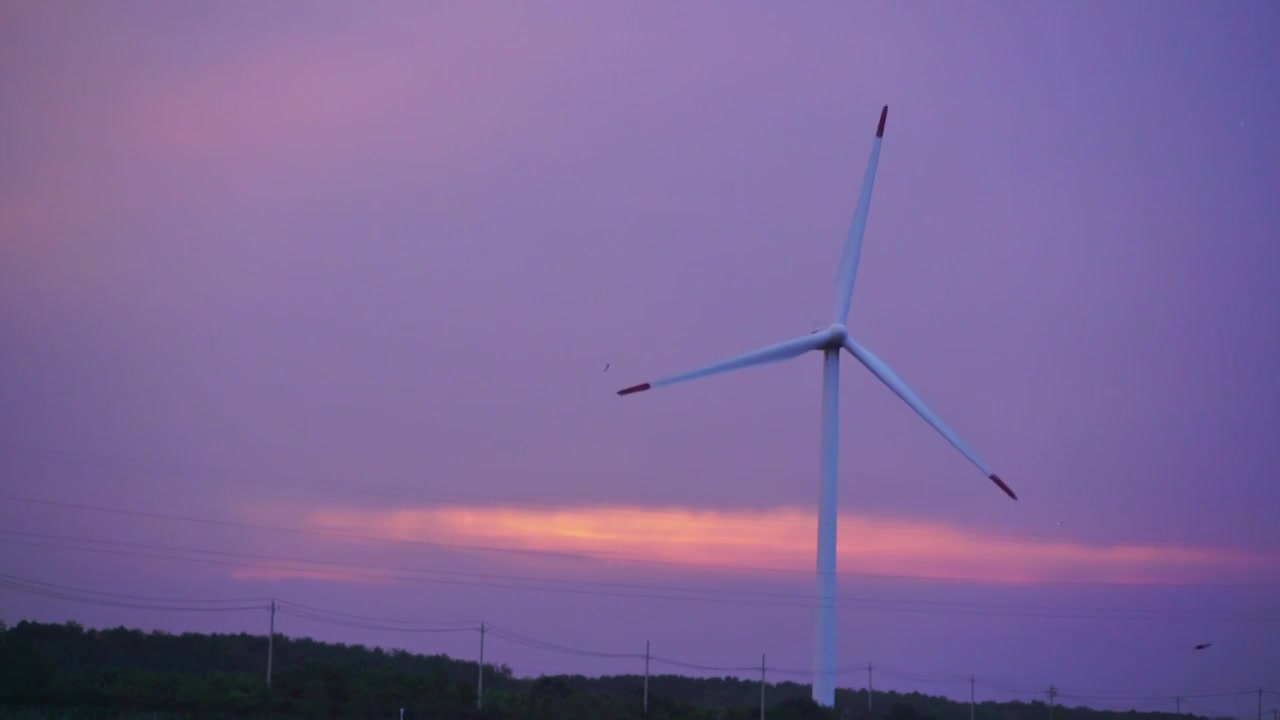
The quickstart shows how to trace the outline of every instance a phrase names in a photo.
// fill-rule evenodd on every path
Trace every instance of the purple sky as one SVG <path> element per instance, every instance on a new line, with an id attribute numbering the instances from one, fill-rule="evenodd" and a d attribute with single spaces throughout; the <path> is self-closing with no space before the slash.
<path id="1" fill-rule="evenodd" d="M 877 663 L 920 678 L 976 674 L 986 698 L 1049 686 L 1082 695 L 1166 695 L 1280 686 L 1280 477 L 1277 278 L 1280 271 L 1280 11 L 1265 2 L 994 3 L 702 4 L 154 3 L 0 3 L 0 480 L 0 572 L 63 585 L 156 597 L 281 597 L 333 610 L 425 622 L 479 619 L 576 648 L 654 653 L 695 663 L 810 668 L 813 514 L 817 498 L 818 356 L 620 400 L 615 389 L 807 332 L 830 312 L 833 277 L 881 104 L 891 109 L 849 327 L 893 367 L 1020 493 L 1013 504 L 857 364 L 845 363 L 841 439 L 842 570 L 839 664 Z M 205 630 L 264 630 L 266 613 L 182 614 L 62 602 L 0 590 L 0 616 Z M 476 638 L 366 631 L 282 616 L 286 633 L 472 655 Z M 486 656 L 522 672 L 638 672 L 639 665 L 548 652 L 494 640 Z M 499 553 L 271 531 L 263 524 L 532 551 Z M 885 675 L 876 686 L 967 695 L 967 683 L 933 684 Z M 318 560 L 328 579 L 287 578 L 283 558 Z M 1199 700 L 1201 709 L 1251 715 L 1257 699 Z M 225 553 L 218 564 L 158 558 L 178 547 Z M 654 599 L 670 585 L 700 588 L 712 601 Z M 250 530 L 154 514 L 254 523 Z M 1101 607 L 1137 612 L 1139 619 L 1103 619 Z M 1164 705 L 1113 698 L 1096 706 Z"/>

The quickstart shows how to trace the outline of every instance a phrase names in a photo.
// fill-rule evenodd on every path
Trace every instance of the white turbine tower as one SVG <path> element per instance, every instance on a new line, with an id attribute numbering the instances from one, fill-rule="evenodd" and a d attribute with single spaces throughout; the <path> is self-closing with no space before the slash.
<path id="1" fill-rule="evenodd" d="M 839 361 L 841 348 L 846 350 L 884 383 L 1012 499 L 1017 499 L 1015 494 L 906 384 L 891 368 L 848 335 L 846 324 L 888 111 L 886 105 L 882 110 L 856 210 L 853 217 L 836 277 L 834 318 L 826 329 L 750 352 L 729 360 L 623 389 L 617 394 L 627 395 L 667 385 L 762 364 L 787 360 L 811 351 L 823 352 L 823 378 L 820 489 L 817 553 L 818 605 L 813 698 L 820 705 L 833 706 L 835 690 L 835 622 L 836 570 Z"/>

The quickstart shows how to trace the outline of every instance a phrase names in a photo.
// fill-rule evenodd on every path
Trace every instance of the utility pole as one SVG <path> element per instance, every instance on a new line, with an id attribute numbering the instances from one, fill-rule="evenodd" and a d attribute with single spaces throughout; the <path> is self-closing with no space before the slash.
<path id="1" fill-rule="evenodd" d="M 643 713 L 647 716 L 648 706 L 649 675 L 650 659 L 650 641 L 646 641 L 645 662 L 644 687 L 643 698 Z"/>
<path id="2" fill-rule="evenodd" d="M 1263 692 L 1263 688 L 1259 687 L 1258 692 L 1258 707 L 1257 720 L 1262 720 L 1262 712 Z"/>
<path id="3" fill-rule="evenodd" d="M 975 678 L 971 674 L 970 681 L 971 696 L 970 699 L 970 720 L 975 720 L 975 693 L 974 689 L 975 683 Z"/>
<path id="4" fill-rule="evenodd" d="M 766 655 L 762 653 L 761 670 L 760 701 L 760 720 L 765 720 L 765 694 L 766 672 Z"/>
<path id="5" fill-rule="evenodd" d="M 867 667 L 868 673 L 868 683 L 867 687 L 868 691 L 868 711 L 869 717 L 872 713 L 873 707 L 872 696 L 873 692 L 872 675 L 872 666 L 869 662 Z"/>
<path id="6" fill-rule="evenodd" d="M 485 623 L 482 622 L 480 628 L 480 644 L 479 655 L 478 678 L 477 710 L 482 709 L 483 693 L 483 676 L 484 654 L 484 639 L 486 631 Z"/>
<path id="7" fill-rule="evenodd" d="M 267 670 L 266 679 L 269 690 L 272 685 L 273 655 L 274 627 L 274 619 L 276 611 L 276 605 L 273 599 L 269 606 L 270 614 L 269 626 L 268 647 Z"/>
<path id="8" fill-rule="evenodd" d="M 1059 692 L 1052 685 L 1048 688 L 1047 693 L 1049 700 L 1049 720 L 1052 720 L 1053 713 L 1054 701 Z"/>
<path id="9" fill-rule="evenodd" d="M 1179 695 L 1176 699 L 1176 714 L 1181 715 L 1181 698 Z"/>

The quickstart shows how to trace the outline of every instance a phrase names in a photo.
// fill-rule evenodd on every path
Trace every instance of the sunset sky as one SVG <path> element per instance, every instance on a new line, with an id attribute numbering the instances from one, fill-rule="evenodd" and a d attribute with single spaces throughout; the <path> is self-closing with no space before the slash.
<path id="1" fill-rule="evenodd" d="M 857 363 L 844 363 L 841 422 L 838 653 L 842 687 L 863 687 L 869 661 L 878 687 L 966 696 L 971 673 L 980 697 L 1037 699 L 1053 683 L 1069 705 L 1173 710 L 1169 696 L 1280 688 L 1280 55 L 1280 5 L 1258 2 L 613 3 L 0 1 L 0 575 L 99 593 L 60 599 L 0 587 L 0 617 L 181 630 L 266 632 L 266 610 L 160 610 L 181 600 L 294 603 L 275 619 L 281 633 L 476 657 L 479 621 L 561 646 L 559 650 L 491 637 L 485 657 L 520 672 L 640 673 L 642 662 L 566 652 L 644 653 L 711 668 L 757 666 L 766 652 L 774 678 L 808 682 L 812 664 L 820 371 L 818 355 L 620 399 L 615 390 L 808 332 L 829 315 L 834 276 L 881 106 L 891 107 L 849 325 L 851 334 L 891 364 L 1019 493 L 1013 503 Z M 1253 717 L 1256 693 L 1193 700 L 1183 708 Z M 667 664 L 656 671 L 724 674 Z"/>

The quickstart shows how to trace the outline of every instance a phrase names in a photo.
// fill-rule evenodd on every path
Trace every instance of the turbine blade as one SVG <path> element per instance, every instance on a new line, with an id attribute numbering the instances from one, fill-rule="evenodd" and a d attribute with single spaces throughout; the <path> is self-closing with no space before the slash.
<path id="1" fill-rule="evenodd" d="M 786 360 L 827 345 L 833 339 L 829 330 L 824 330 L 819 332 L 779 343 L 743 354 L 735 358 L 686 372 L 635 385 L 618 391 L 618 395 L 628 395 L 658 387 L 758 365 Z"/>
<path id="2" fill-rule="evenodd" d="M 869 214 L 869 210 L 888 109 L 887 105 L 883 107 L 864 177 L 861 191 L 856 209 L 852 219 L 836 278 L 835 289 L 836 297 L 834 322 L 843 324 L 847 321 L 853 288 L 857 272 L 864 233 Z"/>
<path id="3" fill-rule="evenodd" d="M 868 350 L 857 343 L 851 338 L 846 337 L 844 347 L 857 359 L 922 417 L 953 446 L 959 451 L 1012 499 L 1017 500 L 1017 496 L 1002 479 L 991 470 L 964 441 L 957 436 L 890 367 Z"/>

